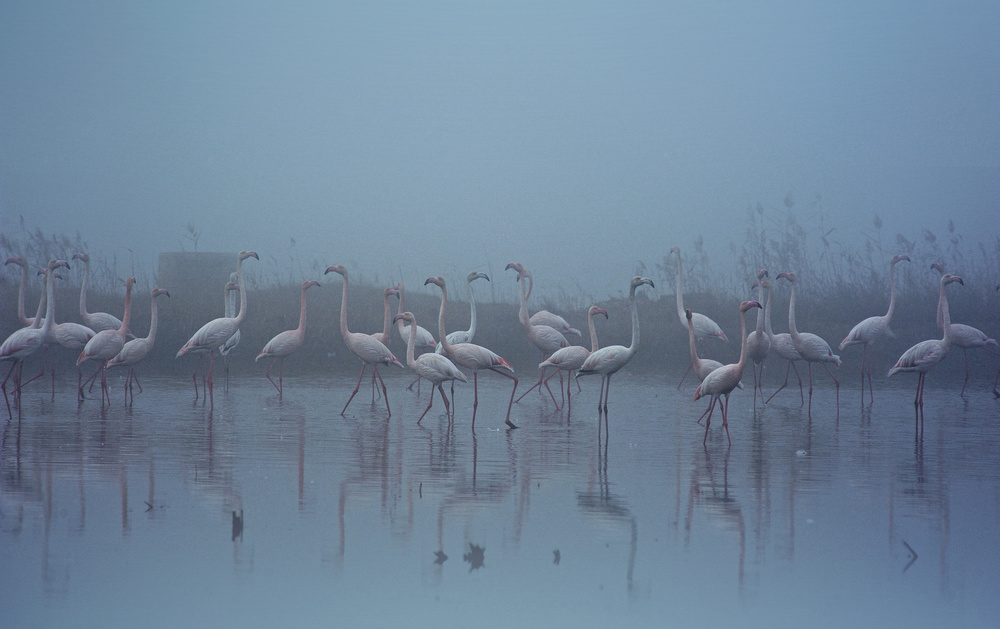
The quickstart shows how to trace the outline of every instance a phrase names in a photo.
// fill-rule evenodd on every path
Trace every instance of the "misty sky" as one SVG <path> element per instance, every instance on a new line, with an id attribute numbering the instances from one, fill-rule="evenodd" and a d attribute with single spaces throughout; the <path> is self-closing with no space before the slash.
<path id="1" fill-rule="evenodd" d="M 730 242 L 741 241 L 747 208 L 759 202 L 776 212 L 789 192 L 803 207 L 819 198 L 843 242 L 857 241 L 879 213 L 888 233 L 919 237 L 921 227 L 943 232 L 950 217 L 965 236 L 993 239 L 1000 229 L 1000 2 L 964 2 L 521 2 L 82 2 L 31 0 L 0 5 L 0 227 L 14 231 L 18 215 L 47 232 L 80 233 L 98 257 L 112 250 L 151 265 L 157 252 L 194 248 L 184 236 L 190 222 L 201 232 L 199 251 L 258 250 L 263 263 L 288 256 L 292 238 L 301 258 L 369 267 L 383 279 L 419 284 L 427 275 L 464 276 L 470 269 L 501 271 L 514 258 L 534 269 L 539 292 L 586 287 L 600 297 L 624 291 L 638 261 L 655 264 L 676 244 L 688 249 L 700 233 L 716 268 L 726 268 Z"/>

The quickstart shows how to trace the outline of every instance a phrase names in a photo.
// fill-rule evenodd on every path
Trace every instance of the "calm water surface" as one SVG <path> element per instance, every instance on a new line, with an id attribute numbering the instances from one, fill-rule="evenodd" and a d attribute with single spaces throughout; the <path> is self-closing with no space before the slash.
<path id="1" fill-rule="evenodd" d="M 288 379 L 282 401 L 264 379 L 243 377 L 217 393 L 212 414 L 183 380 L 146 378 L 131 410 L 123 407 L 119 388 L 105 412 L 95 399 L 76 405 L 69 380 L 61 383 L 54 404 L 40 386 L 25 393 L 22 418 L 3 422 L 0 461 L 0 606 L 6 627 L 331 626 L 722 626 L 996 626 L 1000 619 L 1000 403 L 978 389 L 962 400 L 955 391 L 928 382 L 925 436 L 915 438 L 912 379 L 878 391 L 874 406 L 860 408 L 857 389 L 843 389 L 839 421 L 832 389 L 817 389 L 811 415 L 799 405 L 798 392 L 783 391 L 764 412 L 754 411 L 750 390 L 736 392 L 730 405 L 732 448 L 715 416 L 706 448 L 696 420 L 707 404 L 690 402 L 693 385 L 678 393 L 674 377 L 618 374 L 612 391 L 608 435 L 598 434 L 596 379 L 584 381 L 570 415 L 531 392 L 511 415 L 521 430 L 502 429 L 510 381 L 484 374 L 475 435 L 470 430 L 472 387 L 458 386 L 456 422 L 450 432 L 439 398 L 421 426 L 415 425 L 428 396 L 405 391 L 409 374 L 387 378 L 393 416 L 362 389 L 345 418 L 339 415 L 354 378 Z"/>

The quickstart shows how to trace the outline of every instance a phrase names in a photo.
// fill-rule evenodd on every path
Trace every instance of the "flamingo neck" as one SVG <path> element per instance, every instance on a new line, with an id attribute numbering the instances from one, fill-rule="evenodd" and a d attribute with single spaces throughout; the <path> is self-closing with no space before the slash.
<path id="1" fill-rule="evenodd" d="M 81 288 L 79 304 L 81 316 L 85 318 L 89 316 L 87 309 L 87 293 L 89 282 L 89 261 L 84 263 L 84 276 Z"/>
<path id="2" fill-rule="evenodd" d="M 119 333 L 126 333 L 129 325 L 131 312 L 131 297 L 133 285 L 127 283 L 124 311 L 121 325 L 119 329 Z"/>
<path id="3" fill-rule="evenodd" d="M 445 312 L 447 301 L 447 292 L 446 287 L 442 285 L 441 288 L 442 294 L 438 320 L 439 335 L 440 343 L 445 354 L 450 354 L 452 346 L 448 341 L 445 329 Z"/>
<path id="4" fill-rule="evenodd" d="M 755 330 L 758 336 L 762 335 L 764 322 L 764 313 L 758 310 L 756 317 L 756 323 Z M 763 293 L 764 289 L 762 285 L 758 284 L 758 303 L 765 303 L 764 297 Z"/>
<path id="5" fill-rule="evenodd" d="M 468 335 L 470 340 L 474 337 L 476 331 L 477 321 L 477 307 L 475 293 L 471 282 L 469 282 L 470 302 L 470 326 L 468 331 Z"/>
<path id="6" fill-rule="evenodd" d="M 236 314 L 236 303 L 235 298 L 232 294 L 233 290 L 228 287 L 224 289 L 224 316 L 227 318 L 233 318 Z"/>
<path id="7" fill-rule="evenodd" d="M 389 295 L 385 293 L 383 294 L 384 310 L 384 316 L 382 334 L 385 339 L 388 340 L 391 327 L 391 319 L 392 317 L 389 302 Z"/>
<path id="8" fill-rule="evenodd" d="M 797 287 L 796 283 L 792 282 L 791 292 L 789 304 L 789 333 L 793 338 L 798 336 L 798 332 L 795 323 L 795 310 Z"/>
<path id="9" fill-rule="evenodd" d="M 628 349 L 630 355 L 635 353 L 638 348 L 640 340 L 639 321 L 637 306 L 635 298 L 635 293 L 636 287 L 633 286 L 630 290 L 630 294 L 629 298 L 631 311 L 632 325 L 632 336 L 631 343 Z"/>
<path id="10" fill-rule="evenodd" d="M 946 293 L 946 284 L 942 282 L 939 295 L 939 301 L 940 315 L 942 319 L 943 326 L 943 341 L 946 348 L 950 345 L 951 339 L 951 328 L 949 308 Z"/>
<path id="11" fill-rule="evenodd" d="M 766 300 L 764 310 L 764 318 L 765 332 L 767 336 L 773 338 L 774 335 L 772 330 L 771 321 L 771 303 L 773 291 L 767 290 Z"/>
<path id="12" fill-rule="evenodd" d="M 40 328 L 42 325 L 42 317 L 46 310 L 48 302 L 47 294 L 48 278 L 47 273 L 43 278 L 43 285 L 34 319 L 30 322 L 30 327 L 35 328 Z"/>
<path id="13" fill-rule="evenodd" d="M 342 295 L 340 315 L 340 331 L 342 336 L 345 340 L 349 337 L 350 333 L 347 322 L 348 281 L 348 277 L 344 274 L 343 278 Z"/>
<path id="14" fill-rule="evenodd" d="M 300 313 L 298 326 L 296 330 L 299 336 L 304 334 L 306 323 L 306 293 L 307 287 L 302 287 L 301 294 Z"/>
<path id="15" fill-rule="evenodd" d="M 692 320 L 686 320 L 688 330 L 690 354 L 692 363 L 698 362 L 699 358 L 697 354 L 696 341 Z"/>
<path id="16" fill-rule="evenodd" d="M 415 340 L 416 334 L 412 333 L 414 327 L 411 327 L 411 333 L 408 338 L 407 343 L 407 352 L 406 357 L 407 365 L 412 368 L 416 364 L 415 353 Z M 410 325 L 415 327 L 415 322 Z"/>
<path id="17" fill-rule="evenodd" d="M 590 334 L 591 346 L 591 352 L 595 352 L 599 349 L 599 345 L 596 330 L 593 313 L 588 316 L 588 325 Z"/>
<path id="18" fill-rule="evenodd" d="M 45 276 L 45 291 L 47 302 L 45 312 L 45 320 L 41 327 L 44 337 L 48 335 L 54 323 L 55 306 L 54 303 L 54 279 L 52 276 L 52 268 L 48 266 Z M 39 319 L 36 316 L 36 321 Z"/>
<path id="19" fill-rule="evenodd" d="M 885 316 L 886 324 L 890 322 L 894 313 L 896 297 L 895 278 L 895 264 L 890 264 L 890 300 L 887 312 Z"/>
<path id="20" fill-rule="evenodd" d="M 405 289 L 401 281 L 397 284 L 399 301 L 398 305 L 397 314 L 402 314 L 404 311 L 404 307 Z M 399 319 L 396 323 L 401 336 L 403 335 L 404 328 L 407 325 L 403 319 Z"/>
<path id="21" fill-rule="evenodd" d="M 526 276 L 522 276 L 519 281 L 520 306 L 519 309 L 519 320 L 526 329 L 530 330 L 530 323 L 527 306 L 527 299 L 528 295 L 525 290 Z"/>
<path id="22" fill-rule="evenodd" d="M 737 370 L 741 375 L 746 362 L 747 346 L 746 320 L 745 311 L 741 311 L 740 314 L 741 336 L 741 349 L 740 358 L 737 364 Z"/>
<path id="23" fill-rule="evenodd" d="M 943 310 L 947 302 L 943 288 L 940 294 L 937 307 L 936 320 L 936 324 L 939 330 L 944 328 L 944 319 Z"/>
<path id="24" fill-rule="evenodd" d="M 676 282 L 676 288 L 675 292 L 676 296 L 676 305 L 679 318 L 683 324 L 686 320 L 683 296 L 683 277 L 682 262 L 680 253 L 678 251 L 678 268 Z"/>
<path id="25" fill-rule="evenodd" d="M 155 339 L 158 326 L 158 308 L 156 296 L 153 296 L 151 302 L 151 318 L 149 332 L 146 338 L 151 344 Z"/>
<path id="26" fill-rule="evenodd" d="M 32 325 L 33 321 L 28 319 L 25 313 L 25 301 L 27 278 L 28 273 L 26 267 L 22 267 L 22 273 L 18 296 L 18 316 L 23 326 L 28 326 Z"/>
<path id="27" fill-rule="evenodd" d="M 239 258 L 237 265 L 237 283 L 240 293 L 240 299 L 239 310 L 236 316 L 237 324 L 237 328 L 245 318 L 247 303 L 247 298 L 242 264 L 243 260 Z"/>

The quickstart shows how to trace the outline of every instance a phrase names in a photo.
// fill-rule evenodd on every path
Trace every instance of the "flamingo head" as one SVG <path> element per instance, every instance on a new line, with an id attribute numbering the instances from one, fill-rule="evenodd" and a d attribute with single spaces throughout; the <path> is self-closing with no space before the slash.
<path id="1" fill-rule="evenodd" d="M 762 287 L 766 290 L 770 290 L 772 288 L 772 284 L 770 280 L 766 279 L 764 279 L 759 282 Z"/>
<path id="2" fill-rule="evenodd" d="M 744 313 L 753 308 L 762 308 L 761 304 L 755 300 L 749 300 L 747 301 L 743 301 L 740 306 L 740 312 Z"/>
<path id="3" fill-rule="evenodd" d="M 165 295 L 169 298 L 170 297 L 169 293 L 166 289 L 158 288 L 154 288 L 151 292 L 152 298 L 154 299 L 160 295 Z"/>
<path id="4" fill-rule="evenodd" d="M 239 288 L 237 283 L 231 281 L 226 284 L 225 289 L 227 292 L 230 291 L 239 291 Z"/>
<path id="5" fill-rule="evenodd" d="M 793 283 L 795 283 L 797 279 L 796 275 L 791 272 L 783 272 L 778 275 L 776 279 L 781 279 L 783 278 L 788 280 Z"/>
<path id="6" fill-rule="evenodd" d="M 678 255 L 679 258 L 680 256 L 680 251 L 679 247 L 675 246 L 670 249 L 670 253 Z"/>
<path id="7" fill-rule="evenodd" d="M 127 289 L 131 289 L 134 285 L 136 283 L 136 279 L 132 277 L 126 279 L 126 287 Z"/>
<path id="8" fill-rule="evenodd" d="M 693 316 L 691 309 L 686 309 L 685 311 L 685 315 L 688 321 L 691 321 Z"/>
<path id="9" fill-rule="evenodd" d="M 946 285 L 951 283 L 956 282 L 964 286 L 964 281 L 960 276 L 949 274 L 944 274 L 941 278 L 941 284 Z"/>
<path id="10" fill-rule="evenodd" d="M 410 323 L 415 323 L 415 318 L 412 312 L 407 311 L 402 313 L 397 314 L 393 319 L 393 324 L 400 320 L 404 320 Z"/>
<path id="11" fill-rule="evenodd" d="M 348 275 L 347 269 L 341 265 L 331 265 L 326 268 L 324 275 L 333 272 L 337 273 L 341 275 L 346 279 Z"/>
<path id="12" fill-rule="evenodd" d="M 930 268 L 937 271 L 941 274 L 945 274 L 943 263 L 937 262 L 936 262 L 932 264 Z"/>
<path id="13" fill-rule="evenodd" d="M 758 280 L 768 277 L 768 271 L 766 268 L 762 268 L 758 270 L 757 275 Z"/>
<path id="14" fill-rule="evenodd" d="M 259 260 L 259 256 L 256 252 L 244 250 L 239 253 L 238 258 L 239 262 L 251 257 Z"/>
<path id="15" fill-rule="evenodd" d="M 631 281 L 630 286 L 630 290 L 634 291 L 637 288 L 642 285 L 647 284 L 655 289 L 655 285 L 651 279 L 645 277 L 639 276 L 635 276 Z"/>
<path id="16" fill-rule="evenodd" d="M 588 311 L 588 316 L 592 317 L 597 314 L 603 315 L 608 320 L 608 314 L 606 310 L 597 306 L 591 306 Z"/>
<path id="17" fill-rule="evenodd" d="M 311 280 L 302 282 L 301 288 L 303 292 L 309 288 L 313 286 L 320 286 L 319 282 L 314 280 Z"/>
<path id="18" fill-rule="evenodd" d="M 445 280 L 440 275 L 435 277 L 430 277 L 426 279 L 424 285 L 430 284 L 434 284 L 443 289 L 445 288 Z"/>
<path id="19" fill-rule="evenodd" d="M 27 269 L 28 265 L 26 261 L 23 257 L 10 257 L 4 262 L 5 266 L 12 263 L 20 266 L 25 269 Z"/>
<path id="20" fill-rule="evenodd" d="M 58 268 L 65 268 L 70 269 L 69 264 L 65 260 L 61 260 L 53 259 L 48 264 L 48 269 L 53 271 Z"/>
<path id="21" fill-rule="evenodd" d="M 901 261 L 907 261 L 907 262 L 911 261 L 908 255 L 903 254 L 899 254 L 893 256 L 890 261 L 890 265 L 894 265 Z"/>
<path id="22" fill-rule="evenodd" d="M 523 264 L 516 262 L 511 262 L 506 265 L 505 270 L 515 269 L 519 274 L 524 270 Z"/>
<path id="23" fill-rule="evenodd" d="M 388 287 L 384 289 L 384 297 L 387 297 L 391 295 L 395 295 L 398 296 L 398 289 L 394 286 L 390 287 Z"/>
<path id="24" fill-rule="evenodd" d="M 491 281 L 487 274 L 473 271 L 468 274 L 467 278 L 467 282 L 471 283 L 477 279 L 486 279 L 487 281 Z"/>
<path id="25" fill-rule="evenodd" d="M 72 259 L 78 259 L 85 263 L 85 264 L 89 264 L 90 258 L 89 254 L 85 253 L 77 253 L 72 256 Z"/>

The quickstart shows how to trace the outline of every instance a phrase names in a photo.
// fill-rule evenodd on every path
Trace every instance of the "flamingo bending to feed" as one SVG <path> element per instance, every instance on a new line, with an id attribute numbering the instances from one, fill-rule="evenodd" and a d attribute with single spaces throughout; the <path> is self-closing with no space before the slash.
<path id="1" fill-rule="evenodd" d="M 577 372 L 576 378 L 591 374 L 600 374 L 602 379 L 598 405 L 599 413 L 602 409 L 606 418 L 607 414 L 611 377 L 629 362 L 638 350 L 640 339 L 639 319 L 635 295 L 637 287 L 645 285 L 655 288 L 653 281 L 647 277 L 636 276 L 630 281 L 629 300 L 632 322 L 632 337 L 630 346 L 614 345 L 603 347 L 591 353 Z"/>
<path id="2" fill-rule="evenodd" d="M 540 370 L 550 366 L 556 368 L 557 372 L 567 371 L 568 375 L 565 392 L 560 384 L 562 401 L 568 400 L 571 406 L 571 379 L 575 372 L 581 368 L 590 354 L 599 349 L 599 345 L 594 320 L 595 315 L 600 314 L 608 318 L 608 314 L 606 310 L 597 306 L 591 306 L 588 310 L 588 326 L 591 343 L 591 350 L 581 346 L 572 345 L 561 348 L 555 352 L 539 365 Z M 546 381 L 555 376 L 554 372 Z"/>
<path id="3" fill-rule="evenodd" d="M 951 323 L 951 345 L 963 349 L 965 376 L 960 394 L 963 398 L 970 375 L 967 350 L 980 348 L 987 352 L 996 356 L 1000 356 L 998 352 L 990 347 L 1000 349 L 996 340 L 987 336 L 983 331 L 965 324 Z M 937 329 L 943 329 L 943 313 L 942 309 L 944 300 L 940 297 L 937 308 Z M 944 274 L 944 267 L 942 263 L 935 263 L 931 266 L 942 275 Z"/>
<path id="4" fill-rule="evenodd" d="M 63 267 L 70 268 L 65 260 L 50 260 L 46 268 L 46 279 L 44 289 L 47 297 L 45 322 L 41 322 L 41 311 L 37 313 L 34 323 L 35 328 L 30 326 L 14 331 L 0 346 L 0 361 L 9 360 L 13 362 L 0 388 L 3 392 L 9 415 L 12 416 L 6 386 L 9 379 L 14 373 L 14 388 L 15 406 L 20 407 L 21 385 L 21 373 L 25 359 L 40 349 L 53 324 L 54 306 L 54 282 L 50 280 L 54 269 Z"/>
<path id="5" fill-rule="evenodd" d="M 442 385 L 444 381 L 452 381 L 459 380 L 467 383 L 468 379 L 446 356 L 436 353 L 425 353 L 415 358 L 415 334 L 408 336 L 406 360 L 408 366 L 421 377 L 431 382 L 432 386 L 429 403 L 418 420 L 419 425 L 432 406 L 434 397 L 434 386 L 438 389 L 443 400 L 450 423 L 450 404 Z M 394 320 L 404 320 L 412 326 L 416 325 L 415 318 L 412 312 L 405 312 L 396 316 Z"/>
<path id="6" fill-rule="evenodd" d="M 688 308 L 685 313 L 688 321 L 689 340 L 689 344 L 691 356 L 691 368 L 699 379 L 699 382 L 703 382 L 708 375 L 717 369 L 724 366 L 721 362 L 711 359 L 702 359 L 698 356 L 692 322 L 691 321 L 693 313 Z M 702 419 L 710 411 L 707 409 L 698 420 L 699 425 Z M 742 382 L 738 382 L 736 386 L 741 389 L 743 388 Z M 748 340 L 748 349 L 749 347 L 749 338 Z"/>
<path id="7" fill-rule="evenodd" d="M 764 402 L 762 386 L 763 376 L 763 364 L 770 350 L 770 339 L 763 327 L 765 316 L 764 312 L 757 312 L 755 330 L 750 332 L 747 338 L 748 355 L 752 362 L 752 370 L 754 378 L 754 406 L 756 402 L 757 393 L 759 389 L 762 402 Z M 757 299 L 758 303 L 766 303 L 763 294 L 764 288 L 761 283 L 768 275 L 768 271 L 764 268 L 758 270 L 757 280 L 752 288 L 756 288 L 758 293 Z M 758 367 L 761 375 L 758 378 Z M 764 310 L 766 311 L 766 304 Z"/>
<path id="8" fill-rule="evenodd" d="M 764 403 L 769 403 L 775 395 L 787 386 L 790 373 L 793 369 L 800 385 L 800 403 L 804 405 L 805 401 L 802 380 L 794 363 L 803 359 L 796 349 L 789 333 L 774 334 L 771 325 L 771 303 L 773 296 L 771 280 L 764 279 L 759 282 L 767 293 L 767 301 L 764 309 L 765 333 L 769 338 L 771 347 L 779 357 L 785 359 L 787 363 L 785 380 L 781 386 L 772 393 Z"/>
<path id="9" fill-rule="evenodd" d="M 391 417 L 386 387 L 377 369 L 378 364 L 390 364 L 405 368 L 386 346 L 369 334 L 350 332 L 347 323 L 348 275 L 347 269 L 341 265 L 331 265 L 326 269 L 324 275 L 333 272 L 340 274 L 343 278 L 342 295 L 340 317 L 340 331 L 343 339 L 348 348 L 362 363 L 362 368 L 355 388 L 341 412 L 342 416 L 360 388 L 360 384 L 367 366 L 372 365 L 381 386 L 389 417 Z"/>
<path id="10" fill-rule="evenodd" d="M 829 369 L 826 363 L 834 363 L 838 369 L 841 365 L 841 359 L 833 353 L 831 348 L 827 342 L 817 335 L 809 333 L 799 333 L 796 328 L 795 315 L 795 308 L 797 288 L 797 279 L 794 273 L 784 272 L 779 274 L 777 279 L 785 278 L 790 281 L 792 286 L 789 307 L 789 330 L 795 349 L 807 363 L 809 374 L 809 409 L 811 413 L 811 401 L 813 390 L 811 371 L 811 366 L 814 362 L 823 364 L 824 368 L 833 380 L 836 387 L 837 413 L 839 418 L 839 382 Z"/>
<path id="11" fill-rule="evenodd" d="M 97 332 L 108 330 L 111 331 L 117 330 L 121 325 L 121 320 L 111 314 L 104 312 L 97 312 L 91 313 L 87 311 L 87 293 L 89 281 L 89 268 L 90 256 L 86 253 L 78 253 L 73 256 L 73 260 L 78 259 L 84 262 L 84 278 L 81 287 L 80 299 L 79 303 L 81 316 L 85 325 Z"/>
<path id="12" fill-rule="evenodd" d="M 319 286 L 318 281 L 304 281 L 301 286 L 300 310 L 298 326 L 294 329 L 281 332 L 270 340 L 256 357 L 255 362 L 262 358 L 269 357 L 273 359 L 265 375 L 278 391 L 281 398 L 283 391 L 283 380 L 282 376 L 284 359 L 299 349 L 305 340 L 306 312 L 306 291 L 313 286 Z M 269 374 L 275 363 L 279 362 L 279 383 L 275 384 Z"/>
<path id="13" fill-rule="evenodd" d="M 705 396 L 710 396 L 710 403 L 707 411 L 708 415 L 705 426 L 705 435 L 703 439 L 703 446 L 706 442 L 712 414 L 715 404 L 719 402 L 728 443 L 731 447 L 731 441 L 728 429 L 728 404 L 730 395 L 740 382 L 747 358 L 747 339 L 745 319 L 746 312 L 751 308 L 761 308 L 760 302 L 751 300 L 740 303 L 741 349 L 740 358 L 737 363 L 722 366 L 707 375 L 694 394 L 695 401 Z M 726 396 L 724 403 L 719 401 L 722 396 Z"/>
<path id="14" fill-rule="evenodd" d="M 890 299 L 888 309 L 885 315 L 868 317 L 855 325 L 839 345 L 839 351 L 853 344 L 864 344 L 861 368 L 861 394 L 863 403 L 865 377 L 867 373 L 870 396 L 870 403 L 873 403 L 873 390 L 871 372 L 871 358 L 873 345 L 885 338 L 893 336 L 890 325 L 895 308 L 896 298 L 895 265 L 901 261 L 911 261 L 907 255 L 900 254 L 892 257 L 889 264 L 890 290 Z"/>
<path id="15" fill-rule="evenodd" d="M 135 372 L 135 367 L 151 350 L 155 342 L 158 326 L 158 315 L 157 296 L 164 295 L 171 297 L 166 289 L 154 288 L 151 292 L 151 315 L 149 332 L 146 337 L 138 338 L 127 341 L 117 355 L 107 362 L 108 369 L 120 365 L 129 367 L 125 385 L 125 403 L 130 405 L 129 398 L 134 402 L 133 381 L 142 393 L 142 388 Z"/>
<path id="16" fill-rule="evenodd" d="M 108 362 L 116 356 L 123 348 L 127 339 L 127 333 L 130 317 L 132 289 L 135 283 L 135 278 L 128 278 L 126 282 L 126 291 L 124 311 L 122 322 L 119 328 L 115 330 L 103 330 L 97 333 L 85 346 L 78 357 L 76 363 L 78 367 L 86 360 L 93 360 L 100 363 L 102 396 L 102 409 L 106 397 L 108 405 L 111 404 L 106 375 Z"/>
<path id="17" fill-rule="evenodd" d="M 517 378 L 513 375 L 514 371 L 509 362 L 487 348 L 471 343 L 463 343 L 451 344 L 448 340 L 445 328 L 445 311 L 447 303 L 447 292 L 445 280 L 441 276 L 428 278 L 424 284 L 435 284 L 442 290 L 442 296 L 438 321 L 439 338 L 444 346 L 444 355 L 458 365 L 471 369 L 473 373 L 474 395 L 472 426 L 473 431 L 478 404 L 478 371 L 483 370 L 490 370 L 514 381 L 505 421 L 506 425 L 511 428 L 518 428 L 510 419 L 510 414 L 518 382 Z"/>
<path id="18" fill-rule="evenodd" d="M 723 341 L 729 340 L 718 324 L 708 317 L 702 314 L 693 311 L 692 323 L 694 327 L 696 341 L 700 342 L 709 338 L 713 338 Z M 676 284 L 676 302 L 677 312 L 681 325 L 687 326 L 683 295 L 683 272 L 682 257 L 679 247 L 671 247 L 670 254 L 676 254 L 678 262 Z M 679 391 L 684 380 L 691 369 L 691 365 L 689 365 L 677 387 Z"/>
<path id="19" fill-rule="evenodd" d="M 215 350 L 221 348 L 239 329 L 245 319 L 247 306 L 247 296 L 242 265 L 244 260 L 249 258 L 260 259 L 255 251 L 239 251 L 236 269 L 237 283 L 240 294 L 240 305 L 238 314 L 234 317 L 224 317 L 213 319 L 202 326 L 177 353 L 175 359 L 189 353 L 196 353 L 209 352 L 209 368 L 206 382 L 208 389 L 210 401 L 210 408 L 214 410 L 214 398 L 213 375 Z M 196 366 L 195 377 L 195 386 L 197 370 Z"/>
<path id="20" fill-rule="evenodd" d="M 922 435 L 923 422 L 922 412 L 926 373 L 937 364 L 946 356 L 949 349 L 954 331 L 954 326 L 950 325 L 950 318 L 946 293 L 946 285 L 955 282 L 965 285 L 961 277 L 947 274 L 941 275 L 939 293 L 943 327 L 943 338 L 926 340 L 916 344 L 904 352 L 896 363 L 888 372 L 889 377 L 901 372 L 915 372 L 919 374 L 914 402 L 915 409 L 920 420 L 919 429 Z"/>
<path id="21" fill-rule="evenodd" d="M 530 342 L 540 350 L 544 361 L 561 348 L 569 347 L 569 343 L 563 335 L 554 328 L 546 325 L 536 325 L 531 323 L 527 308 L 527 294 L 525 284 L 525 278 L 530 276 L 530 272 L 523 268 L 517 263 L 509 263 L 505 270 L 520 268 L 517 277 L 519 284 L 520 303 L 519 320 L 525 328 Z M 515 401 L 518 402 L 535 388 L 539 388 L 544 384 L 557 408 L 559 405 L 555 400 L 554 396 L 545 378 L 545 366 L 540 368 L 539 380 Z"/>

